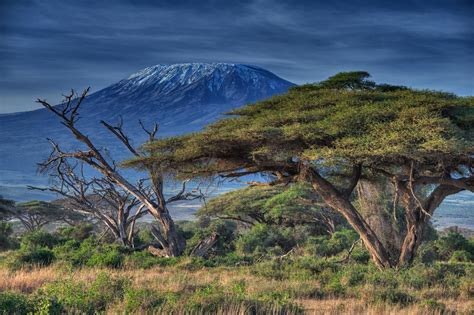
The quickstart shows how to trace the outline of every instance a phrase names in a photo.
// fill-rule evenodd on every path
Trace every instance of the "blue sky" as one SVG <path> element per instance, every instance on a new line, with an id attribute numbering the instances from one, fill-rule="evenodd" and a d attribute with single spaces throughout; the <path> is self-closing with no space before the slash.
<path id="1" fill-rule="evenodd" d="M 286 1 L 268 0 L 246 1 L 147 1 L 119 0 L 115 1 L 19 0 L 0 0 L 0 113 L 37 109 L 34 100 L 39 97 L 55 101 L 61 99 L 61 94 L 72 88 L 81 89 L 90 85 L 95 92 L 145 67 L 160 63 L 201 62 L 226 62 L 252 64 L 263 67 L 286 79 L 296 83 L 315 82 L 342 70 L 365 70 L 371 72 L 375 81 L 406 85 L 421 88 L 440 89 L 463 95 L 474 95 L 474 1 L 436 1 L 359 1 Z"/>

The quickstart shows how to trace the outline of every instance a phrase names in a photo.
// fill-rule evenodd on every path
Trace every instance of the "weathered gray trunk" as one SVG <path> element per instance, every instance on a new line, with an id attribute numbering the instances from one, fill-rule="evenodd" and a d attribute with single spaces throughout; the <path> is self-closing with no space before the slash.
<path id="1" fill-rule="evenodd" d="M 403 240 L 402 236 L 404 232 L 397 222 L 403 218 L 397 218 L 396 209 L 392 203 L 394 190 L 387 181 L 382 181 L 377 182 L 365 180 L 360 180 L 357 187 L 359 210 L 367 223 L 372 229 L 389 253 L 391 259 L 394 263 L 397 261 L 401 251 Z"/>

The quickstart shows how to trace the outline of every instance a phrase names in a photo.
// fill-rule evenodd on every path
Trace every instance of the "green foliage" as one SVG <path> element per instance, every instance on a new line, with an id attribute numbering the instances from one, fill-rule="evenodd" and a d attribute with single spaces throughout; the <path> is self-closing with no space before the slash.
<path id="1" fill-rule="evenodd" d="M 375 88 L 376 84 L 372 81 L 369 81 L 370 73 L 363 71 L 355 71 L 353 72 L 342 72 L 330 77 L 326 80 L 312 86 L 316 89 L 334 89 L 339 90 L 343 89 L 356 90 L 366 90 Z M 294 88 L 298 90 L 298 87 Z"/>
<path id="2" fill-rule="evenodd" d="M 271 226 L 262 224 L 256 224 L 242 235 L 236 242 L 237 251 L 243 254 L 256 255 L 265 255 L 263 254 L 280 255 L 286 253 L 297 244 L 296 240 L 291 229 Z"/>
<path id="3" fill-rule="evenodd" d="M 452 262 L 471 262 L 473 261 L 473 257 L 471 253 L 465 250 L 457 250 L 453 252 L 449 261 Z"/>
<path id="4" fill-rule="evenodd" d="M 93 267 L 99 267 L 120 268 L 122 265 L 125 257 L 124 253 L 126 249 L 118 245 L 112 245 L 107 244 L 100 246 L 100 250 L 94 251 L 87 262 L 86 266 Z"/>
<path id="5" fill-rule="evenodd" d="M 310 238 L 306 246 L 307 251 L 312 254 L 324 257 L 334 256 L 344 251 L 349 249 L 355 241 L 359 238 L 357 233 L 352 230 L 346 229 L 334 233 L 330 238 L 323 236 Z M 363 260 L 366 257 L 358 257 Z M 363 251 L 359 253 L 363 256 Z"/>
<path id="6" fill-rule="evenodd" d="M 218 238 L 216 243 L 207 254 L 207 256 L 213 256 L 224 255 L 234 250 L 234 240 L 236 237 L 236 222 L 220 220 L 212 220 L 214 221 L 201 222 L 197 222 L 192 225 L 192 227 L 188 225 L 188 229 L 186 233 L 189 238 L 187 241 L 185 253 L 190 254 L 195 247 L 203 240 L 209 237 L 213 234 L 217 234 Z"/>
<path id="7" fill-rule="evenodd" d="M 11 249 L 16 248 L 17 244 L 16 240 L 12 238 L 13 231 L 12 226 L 9 222 L 0 221 L 0 251 L 3 250 Z"/>
<path id="8" fill-rule="evenodd" d="M 474 243 L 470 242 L 464 237 L 460 234 L 451 232 L 447 235 L 442 237 L 436 241 L 434 246 L 439 257 L 444 260 L 448 260 L 455 252 L 460 251 L 464 252 L 464 255 L 459 252 L 455 255 L 459 258 L 461 258 L 460 254 L 470 261 L 474 255 Z"/>
<path id="9" fill-rule="evenodd" d="M 0 314 L 10 314 L 14 315 L 17 314 L 21 315 L 33 312 L 34 308 L 28 296 L 24 294 L 12 292 L 0 292 Z"/>
<path id="10" fill-rule="evenodd" d="M 153 255 L 147 251 L 135 251 L 125 257 L 124 264 L 125 267 L 131 269 L 148 269 L 157 266 L 165 267 L 166 266 L 173 266 L 179 263 L 180 258 L 176 257 L 157 257 Z"/>
<path id="11" fill-rule="evenodd" d="M 451 157 L 466 155 L 473 146 L 472 134 L 474 99 L 440 92 L 397 88 L 366 89 L 365 85 L 373 85 L 366 80 L 367 73 L 340 73 L 315 88 L 294 88 L 287 93 L 232 111 L 233 117 L 216 122 L 199 133 L 155 141 L 142 147 L 144 151 L 153 152 L 149 158 L 129 161 L 126 165 L 139 167 L 145 163 L 155 163 L 173 172 L 189 172 L 190 168 L 197 173 L 206 174 L 241 169 L 248 166 L 274 165 L 297 158 L 316 160 L 324 159 L 325 163 L 362 162 L 397 166 L 404 160 L 420 162 L 423 169 L 437 172 L 432 166 L 435 160 L 447 163 L 458 163 Z"/>
<path id="12" fill-rule="evenodd" d="M 95 238 L 91 237 L 81 242 L 74 240 L 69 240 L 53 249 L 54 252 L 57 259 L 74 267 L 82 266 L 120 268 L 123 265 L 127 249 L 115 244 L 105 244 L 99 243 Z"/>
<path id="13" fill-rule="evenodd" d="M 54 298 L 63 308 L 64 312 L 69 313 L 76 313 L 95 314 L 106 310 L 107 305 L 123 298 L 125 291 L 129 284 L 127 280 L 119 278 L 114 278 L 105 273 L 101 273 L 92 283 L 79 282 L 75 282 L 69 279 L 59 281 L 46 285 L 42 293 L 45 297 Z"/>
<path id="14" fill-rule="evenodd" d="M 58 229 L 57 233 L 59 237 L 71 240 L 82 241 L 92 236 L 93 234 L 94 226 L 91 224 L 78 224 L 78 225 L 70 227 L 62 227 Z"/>
<path id="15" fill-rule="evenodd" d="M 35 231 L 24 234 L 21 239 L 21 248 L 28 248 L 45 247 L 51 249 L 61 241 L 57 236 L 50 233 L 44 230 L 35 230 Z"/>
<path id="16" fill-rule="evenodd" d="M 202 217 L 204 216 L 231 219 L 247 223 L 263 223 L 271 225 L 288 226 L 307 224 L 311 225 L 316 234 L 327 234 L 330 229 L 340 227 L 345 221 L 342 216 L 334 211 L 316 206 L 317 197 L 310 186 L 301 184 L 295 184 L 284 187 L 279 186 L 261 187 L 250 187 L 230 192 L 219 196 L 210 200 L 206 206 L 198 210 L 197 214 Z M 333 226 L 329 224 L 330 220 L 333 224 Z"/>
<path id="17" fill-rule="evenodd" d="M 135 289 L 137 288 L 130 288 L 125 291 L 124 301 L 125 309 L 126 313 L 136 313 L 149 312 L 155 310 L 163 305 L 163 304 L 173 302 L 173 294 L 164 295 L 149 289 L 143 288 Z"/>
<path id="18" fill-rule="evenodd" d="M 47 266 L 51 264 L 55 259 L 54 253 L 50 249 L 42 247 L 33 247 L 31 248 L 21 248 L 20 250 L 16 251 L 10 256 L 6 259 L 6 264 L 10 269 L 15 270 L 23 268 L 38 267 Z"/>

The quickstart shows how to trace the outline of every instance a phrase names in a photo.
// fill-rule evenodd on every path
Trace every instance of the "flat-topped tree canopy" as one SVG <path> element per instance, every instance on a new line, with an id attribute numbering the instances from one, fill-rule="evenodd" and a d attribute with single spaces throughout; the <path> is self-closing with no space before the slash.
<path id="1" fill-rule="evenodd" d="M 183 136 L 152 141 L 141 148 L 145 153 L 140 158 L 127 162 L 128 166 L 143 167 L 152 165 L 163 172 L 187 178 L 215 175 L 234 177 L 255 173 L 271 174 L 271 184 L 302 180 L 308 182 L 328 207 L 340 212 L 358 233 L 369 251 L 375 264 L 380 268 L 406 265 L 412 262 L 427 223 L 435 210 L 447 196 L 465 190 L 474 191 L 474 98 L 436 91 L 420 90 L 384 84 L 379 85 L 368 79 L 368 73 L 360 71 L 338 74 L 325 81 L 293 88 L 288 93 L 246 106 L 229 113 L 230 117 L 212 124 L 201 132 Z M 389 249 L 352 203 L 352 194 L 362 176 L 374 179 L 383 176 L 394 184 L 394 203 L 403 206 L 407 226 L 402 248 L 393 250 Z"/>
<path id="2" fill-rule="evenodd" d="M 139 165 L 144 162 L 162 164 L 164 168 L 174 170 L 185 176 L 189 172 L 197 174 L 227 173 L 245 169 L 249 172 L 272 171 L 291 172 L 296 160 L 322 161 L 326 163 L 361 164 L 370 167 L 396 167 L 413 162 L 430 172 L 443 173 L 456 169 L 459 164 L 469 159 L 474 147 L 474 97 L 458 97 L 449 93 L 425 90 L 416 90 L 384 84 L 379 85 L 367 80 L 368 74 L 364 72 L 340 73 L 323 82 L 292 88 L 288 93 L 246 106 L 229 113 L 230 117 L 212 124 L 199 133 L 154 141 L 143 146 L 144 151 L 149 151 L 149 158 L 129 161 L 128 165 Z"/>

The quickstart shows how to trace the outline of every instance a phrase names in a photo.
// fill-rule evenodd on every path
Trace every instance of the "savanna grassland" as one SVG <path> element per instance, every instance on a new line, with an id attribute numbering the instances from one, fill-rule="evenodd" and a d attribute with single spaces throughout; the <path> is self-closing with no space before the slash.
<path id="1" fill-rule="evenodd" d="M 351 230 L 339 232 L 330 238 L 309 240 L 305 245 L 283 255 L 275 254 L 281 249 L 277 243 L 286 241 L 283 236 L 268 232 L 263 240 L 274 253 L 257 251 L 250 255 L 234 252 L 207 258 L 194 258 L 190 257 L 170 258 L 155 257 L 147 251 L 132 251 L 121 246 L 103 243 L 93 235 L 73 235 L 69 229 L 68 233 L 37 232 L 24 237 L 19 249 L 2 252 L 0 275 L 0 312 L 10 314 L 111 313 L 172 313 L 301 314 L 471 314 L 474 310 L 473 296 L 474 292 L 472 253 L 473 244 L 457 233 L 446 234 L 427 244 L 421 251 L 420 258 L 413 267 L 400 270 L 378 270 L 369 260 L 368 253 L 358 244 L 351 249 L 355 236 Z M 237 240 L 237 247 L 242 248 L 257 240 Z M 259 241 L 265 235 L 260 230 Z"/>

